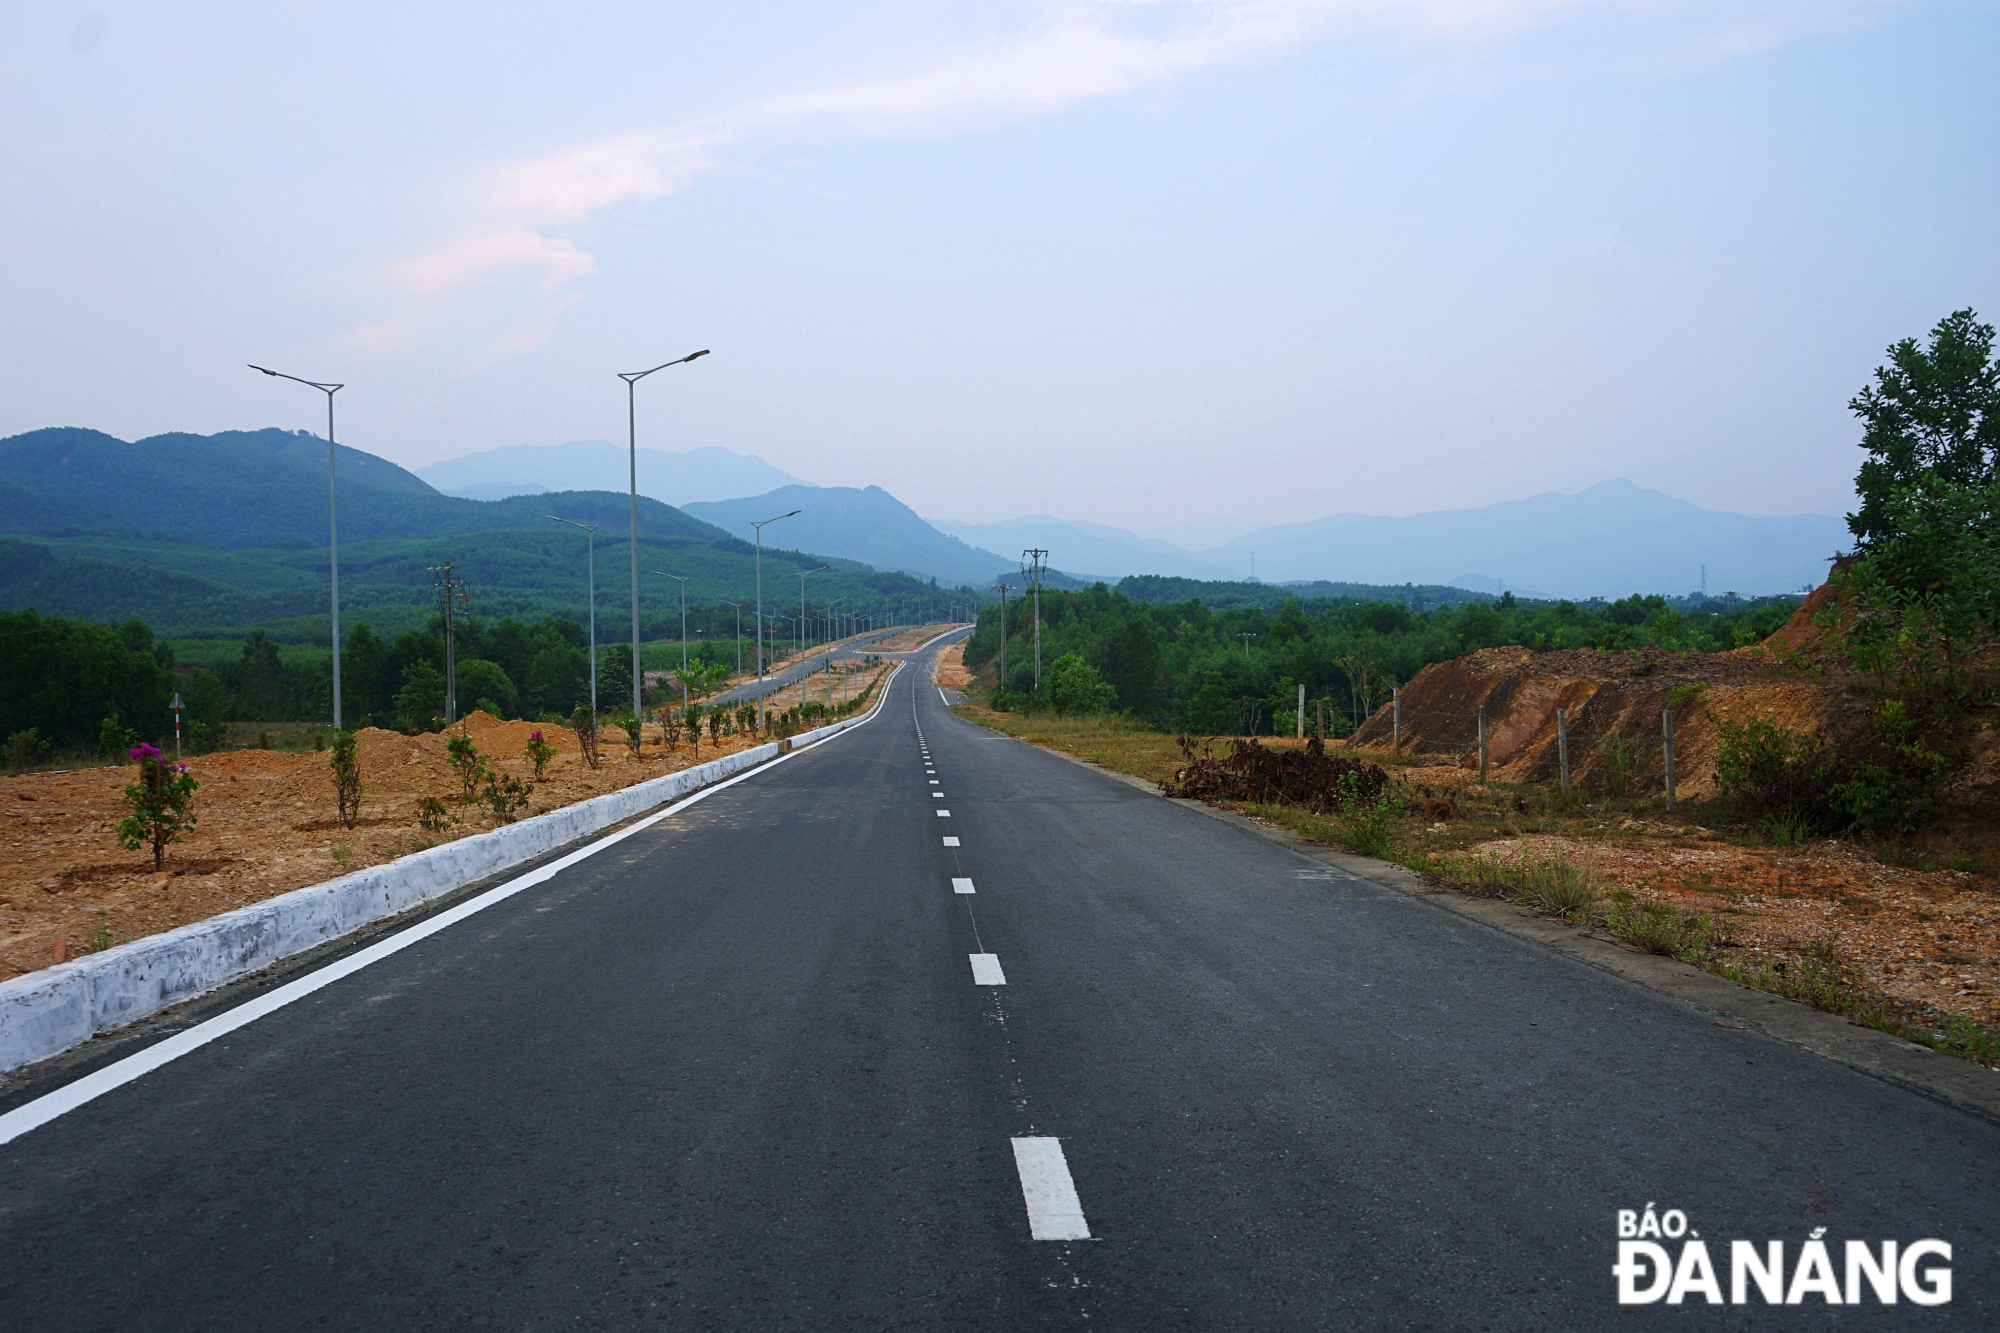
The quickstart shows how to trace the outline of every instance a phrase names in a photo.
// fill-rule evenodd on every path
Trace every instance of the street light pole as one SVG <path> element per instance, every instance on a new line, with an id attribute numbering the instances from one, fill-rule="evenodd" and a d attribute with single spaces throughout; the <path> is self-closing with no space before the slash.
<path id="1" fill-rule="evenodd" d="M 831 567 L 822 566 L 811 570 L 801 572 L 799 576 L 801 585 L 799 626 L 795 640 L 795 654 L 803 654 L 803 638 L 805 630 L 806 609 L 805 592 L 805 579 L 812 574 L 824 572 Z"/>
<path id="2" fill-rule="evenodd" d="M 681 627 L 680 631 L 681 645 L 681 658 L 680 681 L 683 692 L 683 710 L 685 711 L 688 701 L 686 677 L 687 665 L 686 642 L 686 585 L 690 576 L 678 576 L 659 571 L 650 571 L 656 575 L 676 579 L 681 584 Z"/>
<path id="3" fill-rule="evenodd" d="M 621 372 L 617 375 L 628 385 L 628 438 L 630 481 L 630 522 L 632 715 L 636 721 L 641 715 L 640 609 L 639 576 L 637 553 L 636 466 L 636 422 L 635 389 L 637 381 L 670 366 L 689 363 L 710 353 L 707 348 L 641 372 Z"/>
<path id="4" fill-rule="evenodd" d="M 798 514 L 800 509 L 770 519 L 751 522 L 756 535 L 755 577 L 756 589 L 756 627 L 759 633 L 759 641 L 756 647 L 756 657 L 759 684 L 758 701 L 758 724 L 760 728 L 764 725 L 765 713 L 763 690 L 764 670 L 763 614 L 761 608 L 761 531 L 764 526 Z"/>
<path id="5" fill-rule="evenodd" d="M 550 515 L 551 520 L 581 528 L 587 531 L 588 554 L 590 689 L 591 707 L 593 719 L 597 716 L 598 704 L 597 675 L 598 668 L 596 649 L 594 617 L 595 609 L 594 582 L 594 534 L 599 525 L 582 523 Z"/>
<path id="6" fill-rule="evenodd" d="M 1000 601 L 1000 664 L 997 691 L 1004 692 L 1007 688 L 1006 648 L 1008 635 L 1006 597 L 1010 586 L 999 580 L 994 586 L 999 595 Z"/>
<path id="7" fill-rule="evenodd" d="M 720 604 L 729 605 L 734 608 L 736 619 L 736 684 L 740 686 L 741 682 L 741 630 L 740 625 L 742 604 L 719 600 Z"/>
<path id="8" fill-rule="evenodd" d="M 328 414 L 329 533 L 333 726 L 342 730 L 341 643 L 339 616 L 337 528 L 337 497 L 335 487 L 335 464 L 334 395 L 344 384 L 315 382 L 254 365 L 248 366 L 269 376 L 290 379 L 326 393 Z"/>

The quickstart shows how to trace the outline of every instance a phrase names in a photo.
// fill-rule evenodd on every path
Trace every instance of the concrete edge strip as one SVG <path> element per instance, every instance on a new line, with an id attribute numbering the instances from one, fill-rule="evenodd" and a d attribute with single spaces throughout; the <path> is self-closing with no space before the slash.
<path id="1" fill-rule="evenodd" d="M 1076 756 L 1008 736 L 1012 740 L 1284 846 L 1300 856 L 1386 889 L 1417 898 L 1516 938 L 1540 944 L 1629 983 L 1683 1003 L 1728 1025 L 1753 1031 L 1982 1118 L 2000 1122 L 2000 1072 L 1727 979 L 1671 958 L 1636 952 L 1599 933 L 1574 927 L 1514 904 L 1438 888 L 1407 867 L 1310 843 L 1287 830 L 1193 800 L 1164 797 L 1155 783 L 1097 765 Z"/>
<path id="2" fill-rule="evenodd" d="M 803 751 L 794 750 L 749 767 L 611 833 L 355 953 L 314 970 L 301 977 L 29 1101 L 0 1116 L 0 1146 L 56 1118 L 197 1049 L 519 893 L 725 789 L 756 776 Z M 880 701 L 868 714 L 815 730 L 813 746 L 871 720 L 880 712 Z"/>
<path id="3" fill-rule="evenodd" d="M 868 713 L 792 737 L 790 745 L 771 742 L 483 833 L 477 834 L 0 983 L 0 1074 L 60 1053 L 99 1034 L 214 990 L 229 982 L 603 830 L 667 802 L 783 757 L 786 751 L 810 748 L 875 716 L 881 697 Z"/>

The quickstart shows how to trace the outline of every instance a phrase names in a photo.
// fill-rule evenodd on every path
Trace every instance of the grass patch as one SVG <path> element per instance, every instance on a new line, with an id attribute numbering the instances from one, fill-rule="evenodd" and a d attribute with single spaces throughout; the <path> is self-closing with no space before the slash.
<path id="1" fill-rule="evenodd" d="M 1110 769 L 1158 782 L 1171 779 L 1184 762 L 1175 738 L 1127 718 L 1109 714 L 1061 715 L 1004 713 L 975 703 L 952 710 L 975 722 L 1027 742 L 1058 750 Z"/>

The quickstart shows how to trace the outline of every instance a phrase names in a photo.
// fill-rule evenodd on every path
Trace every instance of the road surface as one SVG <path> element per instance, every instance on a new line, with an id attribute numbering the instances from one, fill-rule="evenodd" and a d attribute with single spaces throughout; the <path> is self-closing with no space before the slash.
<path id="1" fill-rule="evenodd" d="M 900 674 L 875 720 L 726 787 L 528 888 L 0 1145 L 0 1326 L 9 1330 L 540 1329 L 1590 1329 L 1674 1320 L 1707 1328 L 1827 1327 L 1838 1314 L 1813 1294 L 1800 1307 L 1616 1305 L 1616 1211 L 1681 1209 L 1705 1238 L 1765 1240 L 1946 1238 L 1954 1245 L 1952 1304 L 1856 1310 L 1866 1328 L 1993 1328 L 2000 1129 L 1680 1004 L 949 715 L 918 662 Z"/>

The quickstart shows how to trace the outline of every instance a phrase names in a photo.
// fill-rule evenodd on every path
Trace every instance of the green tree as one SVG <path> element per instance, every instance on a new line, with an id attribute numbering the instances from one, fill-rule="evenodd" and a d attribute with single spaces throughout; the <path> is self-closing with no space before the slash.
<path id="1" fill-rule="evenodd" d="M 393 702 L 399 723 L 427 729 L 443 716 L 445 695 L 443 673 L 427 661 L 418 659 L 403 670 L 403 683 Z"/>
<path id="2" fill-rule="evenodd" d="M 1868 453 L 1855 482 L 1862 505 L 1848 523 L 1863 549 L 1893 537 L 1899 532 L 1894 507 L 1897 490 L 1919 484 L 1984 490 L 1993 484 L 2000 450 L 2000 363 L 1993 360 L 1994 327 L 1980 323 L 1972 309 L 1952 312 L 1932 330 L 1927 348 L 1908 337 L 1888 348 L 1889 363 L 1875 370 L 1875 384 L 1864 388 L 1848 405 L 1865 425 L 1861 445 Z"/>
<path id="3" fill-rule="evenodd" d="M 1117 693 L 1081 655 L 1070 653 L 1058 658 L 1051 665 L 1045 678 L 1051 704 L 1058 713 L 1086 713 L 1101 712 L 1111 707 Z"/>
<path id="4" fill-rule="evenodd" d="M 267 640 L 264 630 L 252 631 L 243 643 L 235 697 L 232 706 L 234 717 L 247 720 L 279 720 L 288 711 L 289 691 L 284 678 L 278 645 Z"/>
<path id="5" fill-rule="evenodd" d="M 457 694 L 461 715 L 477 709 L 484 709 L 503 719 L 516 718 L 519 714 L 519 695 L 512 681 L 498 664 L 477 658 L 457 661 Z"/>

